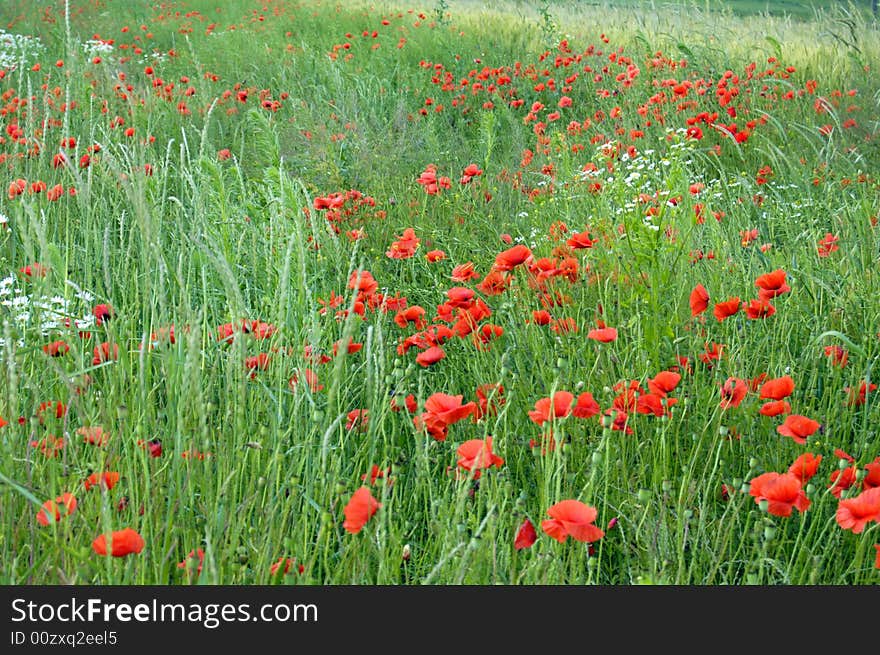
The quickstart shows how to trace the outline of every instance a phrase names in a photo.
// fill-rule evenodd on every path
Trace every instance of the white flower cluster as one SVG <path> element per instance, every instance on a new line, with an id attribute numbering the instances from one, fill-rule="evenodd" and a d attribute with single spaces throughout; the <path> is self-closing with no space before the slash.
<path id="1" fill-rule="evenodd" d="M 113 52 L 113 46 L 98 39 L 91 39 L 82 44 L 83 49 L 87 57 L 93 57 L 97 55 L 106 55 Z"/>
<path id="2" fill-rule="evenodd" d="M 46 52 L 46 48 L 38 37 L 7 32 L 0 27 L 0 68 L 9 70 L 25 66 L 31 61 L 35 61 Z"/>
<path id="3" fill-rule="evenodd" d="M 19 334 L 23 334 L 27 330 L 36 328 L 40 335 L 44 337 L 59 329 L 70 329 L 87 330 L 95 325 L 95 316 L 87 309 L 83 310 L 81 304 L 94 302 L 94 296 L 71 281 L 66 282 L 74 291 L 70 298 L 59 295 L 42 295 L 38 297 L 29 296 L 20 286 L 20 282 L 13 274 L 0 280 L 0 316 L 4 321 L 10 319 Z M 20 339 L 17 343 L 19 347 L 24 347 L 24 339 Z M 5 340 L 0 336 L 0 347 L 5 347 Z M 86 311 L 80 318 L 76 316 Z"/>

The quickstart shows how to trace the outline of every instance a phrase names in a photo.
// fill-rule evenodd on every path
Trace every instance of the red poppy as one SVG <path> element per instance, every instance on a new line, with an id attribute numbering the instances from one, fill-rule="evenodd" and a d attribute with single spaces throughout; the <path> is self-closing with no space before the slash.
<path id="1" fill-rule="evenodd" d="M 788 472 L 796 476 L 801 481 L 802 485 L 806 485 L 809 480 L 815 475 L 822 460 L 822 455 L 815 455 L 809 452 L 801 455 L 796 459 L 789 468 Z"/>
<path id="2" fill-rule="evenodd" d="M 561 543 L 565 542 L 569 536 L 580 542 L 594 542 L 604 537 L 604 532 L 594 524 L 598 514 L 596 509 L 576 500 L 564 500 L 548 508 L 547 512 L 551 519 L 542 521 L 541 526 L 544 532 Z"/>
<path id="3" fill-rule="evenodd" d="M 650 392 L 663 397 L 674 390 L 680 381 L 681 374 L 671 371 L 661 371 L 652 379 L 648 380 L 648 386 Z"/>
<path id="4" fill-rule="evenodd" d="M 348 412 L 347 417 L 346 430 L 352 430 L 356 428 L 360 431 L 366 431 L 369 423 L 369 411 L 366 409 L 356 409 Z"/>
<path id="5" fill-rule="evenodd" d="M 590 392 L 584 392 L 578 396 L 577 400 L 572 410 L 572 415 L 578 418 L 589 418 L 600 413 L 601 409 Z"/>
<path id="6" fill-rule="evenodd" d="M 67 354 L 70 349 L 69 345 L 63 341 L 54 341 L 42 347 L 43 351 L 48 355 L 52 357 L 58 357 Z"/>
<path id="7" fill-rule="evenodd" d="M 180 569 L 186 570 L 188 575 L 192 575 L 194 572 L 196 576 L 202 572 L 205 554 L 204 550 L 200 548 L 191 551 L 177 566 Z"/>
<path id="8" fill-rule="evenodd" d="M 753 299 L 744 307 L 747 317 L 752 320 L 764 319 L 774 315 L 776 312 L 776 308 L 766 300 L 757 300 Z"/>
<path id="9" fill-rule="evenodd" d="M 108 342 L 102 342 L 101 344 L 93 349 L 93 357 L 92 364 L 96 366 L 105 362 L 117 360 L 119 355 L 119 348 L 117 344 L 111 344 Z"/>
<path id="10" fill-rule="evenodd" d="M 87 477 L 84 483 L 85 490 L 87 491 L 94 487 L 99 487 L 103 490 L 110 490 L 117 484 L 120 478 L 120 474 L 117 472 L 105 472 L 101 473 L 93 473 Z"/>
<path id="11" fill-rule="evenodd" d="M 141 552 L 145 545 L 144 540 L 138 532 L 131 528 L 126 528 L 119 531 L 114 531 L 110 536 L 110 554 L 114 557 L 123 557 L 132 554 L 136 554 Z M 106 556 L 108 552 L 107 547 L 107 534 L 100 534 L 92 543 L 93 550 L 99 555 Z"/>
<path id="12" fill-rule="evenodd" d="M 536 310 L 532 312 L 533 319 L 533 323 L 540 325 L 547 325 L 551 323 L 552 318 L 549 312 L 545 310 Z"/>
<path id="13" fill-rule="evenodd" d="M 748 392 L 748 387 L 745 381 L 739 378 L 729 377 L 722 386 L 721 391 L 721 395 L 722 399 L 720 405 L 721 409 L 724 410 L 734 407 L 738 407 Z"/>
<path id="14" fill-rule="evenodd" d="M 535 403 L 535 409 L 528 412 L 530 419 L 534 422 L 540 425 L 555 418 L 563 418 L 568 416 L 571 412 L 571 406 L 574 399 L 574 395 L 566 391 L 557 391 L 552 398 L 548 397 L 540 400 Z"/>
<path id="15" fill-rule="evenodd" d="M 488 436 L 485 440 L 479 439 L 474 439 L 464 442 L 457 450 L 458 459 L 457 463 L 459 467 L 473 474 L 474 479 L 479 479 L 483 469 L 488 469 L 494 466 L 499 469 L 504 463 L 504 460 L 492 452 L 492 437 Z"/>
<path id="16" fill-rule="evenodd" d="M 880 457 L 876 457 L 874 461 L 865 466 L 866 474 L 862 482 L 863 488 L 865 490 L 876 487 L 880 487 Z"/>
<path id="17" fill-rule="evenodd" d="M 770 417 L 777 416 L 783 414 L 787 414 L 791 412 L 791 406 L 786 400 L 780 400 L 768 402 L 762 405 L 759 412 L 762 415 Z"/>
<path id="18" fill-rule="evenodd" d="M 93 314 L 96 320 L 96 324 L 99 326 L 113 317 L 113 308 L 107 304 L 97 304 L 93 309 Z"/>
<path id="19" fill-rule="evenodd" d="M 343 524 L 344 529 L 353 535 L 359 533 L 372 516 L 377 512 L 381 505 L 373 496 L 369 488 L 364 486 L 358 489 L 352 496 L 344 508 L 345 520 Z"/>
<path id="20" fill-rule="evenodd" d="M 425 309 L 418 305 L 414 305 L 398 312 L 395 316 L 394 320 L 397 325 L 402 328 L 407 328 L 411 322 L 416 329 L 421 330 L 427 326 L 427 321 L 424 317 L 426 312 Z"/>
<path id="21" fill-rule="evenodd" d="M 468 280 L 480 277 L 479 273 L 474 270 L 474 266 L 472 262 L 468 262 L 455 266 L 452 271 L 451 276 L 451 280 L 458 282 L 467 282 Z"/>
<path id="22" fill-rule="evenodd" d="M 618 333 L 617 328 L 608 327 L 594 328 L 588 332 L 587 337 L 594 340 L 605 343 L 611 342 L 617 339 Z"/>
<path id="23" fill-rule="evenodd" d="M 791 290 L 786 281 L 786 272 L 778 268 L 777 270 L 760 276 L 756 279 L 755 284 L 759 289 L 759 297 L 765 301 L 783 294 Z"/>
<path id="24" fill-rule="evenodd" d="M 739 311 L 741 302 L 739 297 L 732 297 L 725 301 L 716 303 L 714 307 L 713 314 L 719 322 L 723 321 L 731 316 L 735 315 Z"/>
<path id="25" fill-rule="evenodd" d="M 880 569 L 880 544 L 875 544 L 874 547 L 876 551 L 875 566 L 876 569 Z"/>
<path id="26" fill-rule="evenodd" d="M 428 251 L 425 255 L 426 258 L 429 263 L 435 263 L 446 259 L 448 257 L 444 251 L 435 249 L 435 250 Z"/>
<path id="27" fill-rule="evenodd" d="M 510 271 L 515 267 L 526 262 L 532 257 L 532 253 L 530 249 L 524 245 L 520 244 L 508 249 L 497 255 L 493 269 L 496 271 Z"/>
<path id="28" fill-rule="evenodd" d="M 70 493 L 65 493 L 53 500 L 48 500 L 43 503 L 41 509 L 37 512 L 36 517 L 37 522 L 44 526 L 48 526 L 51 523 L 57 523 L 65 516 L 72 514 L 75 510 L 77 506 L 76 498 Z"/>
<path id="29" fill-rule="evenodd" d="M 525 519 L 518 529 L 514 543 L 514 549 L 519 550 L 529 548 L 534 544 L 537 539 L 537 535 L 533 524 L 529 519 Z"/>
<path id="30" fill-rule="evenodd" d="M 829 345 L 824 348 L 824 354 L 831 359 L 832 365 L 837 366 L 841 368 L 845 367 L 848 361 L 848 353 L 845 349 L 838 345 Z"/>
<path id="31" fill-rule="evenodd" d="M 767 511 L 774 516 L 787 517 L 791 515 L 793 506 L 800 512 L 805 512 L 809 507 L 811 503 L 803 490 L 800 478 L 793 474 L 788 472 L 781 474 L 774 472 L 767 472 L 750 481 L 750 493 L 755 499 L 756 504 L 767 501 Z"/>
<path id="32" fill-rule="evenodd" d="M 474 420 L 477 421 L 488 415 L 497 415 L 499 406 L 504 405 L 506 401 L 504 397 L 504 389 L 503 385 L 496 383 L 482 384 L 476 389 L 477 401 L 478 406 L 474 413 Z"/>
<path id="33" fill-rule="evenodd" d="M 795 386 L 793 379 L 786 374 L 785 376 L 764 382 L 759 391 L 759 397 L 762 399 L 781 400 L 788 397 L 793 393 Z"/>
<path id="34" fill-rule="evenodd" d="M 855 534 L 860 534 L 869 522 L 880 522 L 880 486 L 862 492 L 857 496 L 840 501 L 836 513 L 837 523 L 844 529 L 850 529 Z"/>
<path id="35" fill-rule="evenodd" d="M 591 239 L 591 234 L 587 231 L 579 233 L 573 233 L 571 237 L 567 240 L 566 244 L 574 249 L 585 249 L 592 248 L 598 241 L 598 239 Z"/>
<path id="36" fill-rule="evenodd" d="M 286 558 L 282 556 L 274 563 L 270 567 L 270 574 L 273 578 L 277 575 L 283 576 L 289 574 L 295 567 L 298 574 L 303 574 L 305 570 L 305 566 L 302 564 L 297 564 L 295 558 Z"/>
<path id="37" fill-rule="evenodd" d="M 777 427 L 777 432 L 782 435 L 791 437 L 797 444 L 805 444 L 807 438 L 816 432 L 821 427 L 819 423 L 807 417 L 800 415 L 791 414 L 787 417 L 785 422 L 781 425 Z"/>
<path id="38" fill-rule="evenodd" d="M 110 435 L 100 426 L 84 426 L 76 429 L 76 434 L 83 437 L 84 443 L 97 446 L 104 446 L 110 441 Z"/>
<path id="39" fill-rule="evenodd" d="M 689 300 L 692 316 L 696 316 L 704 312 L 708 308 L 709 298 L 708 292 L 702 284 L 698 284 L 691 292 Z"/>
<path id="40" fill-rule="evenodd" d="M 418 354 L 415 361 L 425 368 L 441 360 L 446 356 L 444 350 L 438 346 L 433 346 Z"/>
<path id="41" fill-rule="evenodd" d="M 832 494 L 839 499 L 844 491 L 852 487 L 857 481 L 858 470 L 856 466 L 851 466 L 846 468 L 834 470 L 830 475 L 831 484 L 829 488 Z"/>
<path id="42" fill-rule="evenodd" d="M 32 447 L 39 448 L 43 455 L 47 458 L 53 458 L 57 456 L 60 451 L 64 448 L 66 441 L 63 437 L 56 437 L 53 435 L 49 435 L 41 440 L 33 440 L 29 442 Z"/>

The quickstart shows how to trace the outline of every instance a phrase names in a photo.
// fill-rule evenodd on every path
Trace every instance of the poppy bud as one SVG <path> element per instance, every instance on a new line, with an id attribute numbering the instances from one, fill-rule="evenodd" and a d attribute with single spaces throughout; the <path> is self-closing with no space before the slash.
<path id="1" fill-rule="evenodd" d="M 694 513 L 692 510 L 688 509 L 683 512 L 684 517 L 687 521 L 693 518 Z"/>
<path id="2" fill-rule="evenodd" d="M 749 466 L 752 471 L 758 467 L 758 462 L 756 458 L 752 457 L 749 461 Z"/>
<path id="3" fill-rule="evenodd" d="M 638 494 L 638 500 L 643 503 L 647 503 L 650 499 L 651 495 L 650 491 L 646 489 L 639 489 Z"/>
<path id="4" fill-rule="evenodd" d="M 734 478 L 732 483 L 733 487 L 741 487 L 744 481 L 740 478 Z"/>
<path id="5" fill-rule="evenodd" d="M 409 561 L 411 556 L 411 548 L 409 544 L 405 544 L 403 547 L 402 556 L 402 560 L 405 561 Z"/>
<path id="6" fill-rule="evenodd" d="M 592 455 L 592 464 L 595 466 L 600 466 L 603 458 L 603 454 L 599 450 L 595 450 Z"/>
<path id="7" fill-rule="evenodd" d="M 846 469 L 849 465 L 849 461 L 844 458 L 840 458 L 838 462 L 838 467 L 841 471 L 842 470 Z"/>
<path id="8" fill-rule="evenodd" d="M 663 480 L 662 483 L 662 489 L 665 493 L 669 493 L 672 489 L 672 482 L 669 480 Z"/>
<path id="9" fill-rule="evenodd" d="M 816 487 L 812 483 L 808 483 L 805 488 L 805 491 L 808 495 L 812 495 L 815 491 Z"/>
<path id="10" fill-rule="evenodd" d="M 769 500 L 763 499 L 758 503 L 759 507 L 762 512 L 766 512 L 768 508 L 769 504 Z"/>
<path id="11" fill-rule="evenodd" d="M 725 426 L 719 426 L 718 432 L 720 436 L 725 436 L 727 435 L 729 431 L 727 427 Z"/>
<path id="12" fill-rule="evenodd" d="M 771 541 L 775 536 L 777 531 L 775 526 L 766 526 L 764 529 L 764 537 L 766 541 Z"/>

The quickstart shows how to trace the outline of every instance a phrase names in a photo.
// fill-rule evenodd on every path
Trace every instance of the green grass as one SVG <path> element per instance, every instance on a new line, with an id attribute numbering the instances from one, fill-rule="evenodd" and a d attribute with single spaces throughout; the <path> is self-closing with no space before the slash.
<path id="1" fill-rule="evenodd" d="M 543 14 L 532 6 L 454 2 L 417 8 L 319 3 L 190 0 L 159 11 L 147 3 L 71 2 L 70 33 L 58 8 L 39 13 L 28 3 L 6 3 L 0 14 L 7 31 L 41 38 L 7 50 L 19 62 L 2 79 L 0 278 L 2 338 L 0 380 L 0 581 L 9 584 L 265 584 L 634 584 L 876 584 L 877 519 L 857 535 L 834 520 L 841 502 L 878 483 L 877 392 L 854 404 L 846 390 L 876 381 L 880 334 L 877 149 L 880 48 L 869 16 L 832 7 L 780 17 L 687 7 L 650 11 L 643 7 L 552 3 Z M 542 286 L 521 264 L 503 294 L 477 293 L 492 313 L 478 322 L 504 332 L 478 348 L 471 334 L 444 342 L 445 359 L 425 368 L 399 347 L 417 328 L 401 328 L 376 296 L 358 298 L 348 283 L 355 270 L 370 271 L 383 294 L 423 307 L 431 324 L 453 286 L 477 287 L 501 250 L 525 244 L 548 271 L 574 257 L 578 274 L 546 276 Z M 543 427 L 528 418 L 536 403 L 558 391 L 591 392 L 603 411 L 625 405 L 621 389 L 677 367 L 681 377 L 664 417 L 629 411 L 629 435 L 601 416 L 560 418 Z M 776 432 L 784 417 L 762 417 L 755 389 L 736 407 L 721 409 L 723 383 L 762 376 L 794 379 L 791 410 L 823 425 L 804 445 Z M 810 508 L 787 517 L 772 515 L 749 494 L 751 480 L 766 472 L 782 472 L 807 451 L 824 459 L 805 490 Z M 412 393 L 419 416 L 433 393 L 461 395 L 466 404 L 484 384 L 504 385 L 493 412 L 450 425 L 442 442 L 420 428 L 402 400 Z M 541 529 L 549 507 L 568 498 L 596 507 L 602 540 L 558 543 Z M 766 319 L 713 318 L 713 304 L 734 297 L 757 299 L 756 277 L 781 268 L 790 287 Z M 457 466 L 459 445 L 490 436 L 503 464 L 474 478 Z M 129 526 L 143 535 L 144 550 L 124 558 L 100 557 L 90 546 L 97 535 Z M 382 506 L 356 535 L 344 530 L 344 506 L 366 484 Z M 67 491 L 77 496 L 77 510 L 51 526 L 37 523 L 38 505 Z M 229 343 L 218 339 L 218 327 L 247 319 L 272 325 L 263 338 L 238 329 Z M 385 254 L 408 227 L 421 239 L 414 258 L 392 259 Z M 429 195 L 416 180 L 433 163 L 450 188 Z M 711 294 L 708 312 L 693 318 L 687 299 L 698 282 Z M 858 480 L 838 499 L 831 491 L 833 473 L 854 466 Z M 83 488 L 86 477 L 108 470 L 121 475 L 110 491 Z M 315 200 L 356 190 L 333 221 Z M 516 531 L 527 518 L 538 532 L 533 547 L 515 550 Z M 79 427 L 101 426 L 111 437 L 102 447 L 83 442 Z M 611 344 L 586 338 L 599 319 L 619 330 Z M 717 113 L 700 140 L 684 132 L 701 112 Z M 542 309 L 579 330 L 554 332 L 532 314 Z M 585 230 L 597 240 L 592 249 L 565 250 L 566 240 Z M 465 283 L 451 280 L 452 268 L 470 261 L 481 277 Z M 205 552 L 201 576 L 179 566 L 194 548 Z M 274 576 L 269 568 L 281 558 L 294 558 L 304 571 Z M 82 324 L 42 326 L 64 299 L 64 313 Z M 112 50 L 88 53 L 82 44 L 93 37 L 114 40 Z M 50 437 L 64 437 L 65 446 L 48 458 L 38 445 Z M 470 89 L 481 74 L 511 96 Z M 67 166 L 52 166 L 65 138 L 74 137 Z M 112 306 L 113 317 L 96 326 L 92 310 L 98 302 Z M 716 89 L 725 76 L 738 93 L 722 105 Z M 119 347 L 118 360 L 94 359 L 101 343 Z M 534 102 L 542 103 L 543 135 L 527 117 Z M 42 346 L 63 339 L 70 352 L 50 358 Z M 834 366 L 825 346 L 845 348 L 846 366 Z M 351 338 L 363 348 L 334 355 L 333 344 Z M 367 425 L 346 427 L 354 410 L 368 410 Z M 725 346 L 719 360 L 700 360 L 714 342 Z M 384 479 L 361 481 L 373 465 L 390 471 Z M 17 272 L 35 261 L 46 267 L 45 277 Z M 819 241 L 831 233 L 836 250 L 820 257 Z M 483 170 L 466 185 L 459 178 L 470 163 Z M 62 417 L 39 407 L 51 400 L 66 405 Z M 261 353 L 269 358 L 265 370 L 245 366 Z M 24 194 L 6 194 L 15 179 L 26 180 Z M 51 202 L 46 192 L 58 183 L 66 194 Z M 431 264 L 424 254 L 442 249 L 447 258 Z M 310 388 L 305 370 L 314 370 L 321 387 Z M 741 143 L 724 134 L 748 129 Z M 333 294 L 343 303 L 320 312 Z M 161 336 L 173 324 L 174 343 Z"/>

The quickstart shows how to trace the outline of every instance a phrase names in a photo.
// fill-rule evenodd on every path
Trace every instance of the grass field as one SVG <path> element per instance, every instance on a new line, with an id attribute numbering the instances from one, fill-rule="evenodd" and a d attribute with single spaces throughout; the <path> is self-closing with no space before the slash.
<path id="1" fill-rule="evenodd" d="M 877 584 L 880 579 L 880 404 L 876 393 L 880 352 L 880 37 L 867 3 L 662 3 L 350 3 L 236 0 L 153 3 L 104 0 L 35 3 L 13 0 L 0 7 L 0 578 L 3 584 Z"/>

